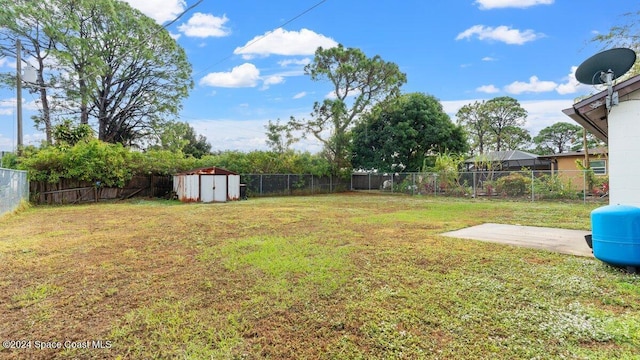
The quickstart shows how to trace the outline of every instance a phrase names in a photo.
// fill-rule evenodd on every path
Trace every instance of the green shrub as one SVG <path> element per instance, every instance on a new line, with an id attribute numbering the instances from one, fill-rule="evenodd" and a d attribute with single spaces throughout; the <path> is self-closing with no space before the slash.
<path id="1" fill-rule="evenodd" d="M 556 175 L 543 175 L 536 178 L 534 182 L 534 190 L 537 197 L 541 199 L 575 199 L 579 198 L 578 192 L 570 179 L 563 180 L 562 178 Z"/>
<path id="2" fill-rule="evenodd" d="M 530 178 L 520 173 L 511 173 L 510 175 L 499 178 L 496 182 L 496 189 L 499 194 L 505 194 L 509 196 L 522 196 L 528 193 L 530 188 L 531 182 Z"/>
<path id="3" fill-rule="evenodd" d="M 246 153 L 231 151 L 204 156 L 200 159 L 178 152 L 163 150 L 135 151 L 118 144 L 105 143 L 96 139 L 82 140 L 71 146 L 66 141 L 54 146 L 44 146 L 40 148 L 30 147 L 25 148 L 22 155 L 17 161 L 17 167 L 28 171 L 30 180 L 56 183 L 63 179 L 70 179 L 95 183 L 100 182 L 102 186 L 121 187 L 135 175 L 169 175 L 192 169 L 215 166 L 242 174 L 260 174 L 265 173 L 278 174 L 312 174 L 318 176 L 327 175 L 330 168 L 327 161 L 319 156 L 308 153 L 289 152 L 281 153 L 258 151 Z M 7 158 L 5 162 L 15 165 L 16 159 Z"/>
<path id="4" fill-rule="evenodd" d="M 55 183 L 63 179 L 73 179 L 81 181 L 98 182 L 106 186 L 123 186 L 133 175 L 129 165 L 131 158 L 131 151 L 120 144 L 109 144 L 95 139 L 84 142 L 79 142 L 71 147 L 66 147 L 47 146 L 27 156 L 21 158 L 20 167 L 29 171 L 30 180 L 43 181 Z"/>

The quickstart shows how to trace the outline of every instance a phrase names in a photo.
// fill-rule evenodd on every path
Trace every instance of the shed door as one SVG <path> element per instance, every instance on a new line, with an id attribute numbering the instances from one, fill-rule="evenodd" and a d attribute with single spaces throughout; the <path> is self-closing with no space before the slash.
<path id="1" fill-rule="evenodd" d="M 214 201 L 219 202 L 227 202 L 227 175 L 214 175 Z"/>
<path id="2" fill-rule="evenodd" d="M 226 202 L 227 198 L 227 192 L 226 175 L 206 175 L 202 174 L 204 175 L 200 175 L 200 198 L 202 202 Z"/>
<path id="3" fill-rule="evenodd" d="M 214 202 L 214 189 L 215 185 L 214 180 L 215 175 L 200 175 L 200 200 L 203 202 Z"/>

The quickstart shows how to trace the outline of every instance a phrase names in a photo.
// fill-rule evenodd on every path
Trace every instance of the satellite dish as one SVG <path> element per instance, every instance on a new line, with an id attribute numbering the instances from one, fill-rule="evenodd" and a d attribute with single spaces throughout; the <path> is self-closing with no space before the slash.
<path id="1" fill-rule="evenodd" d="M 577 80 L 581 83 L 589 85 L 594 85 L 605 84 L 625 74 L 634 65 L 637 56 L 633 50 L 626 48 L 615 48 L 607 50 L 594 55 L 583 62 L 576 71 L 575 75 Z M 607 79 L 607 73 L 611 73 L 611 79 Z"/>
<path id="2" fill-rule="evenodd" d="M 613 80 L 620 77 L 630 70 L 636 59 L 636 55 L 633 50 L 626 48 L 616 48 L 607 50 L 594 55 L 583 62 L 576 71 L 575 76 L 578 81 L 583 84 L 592 85 L 607 84 L 607 93 L 605 105 L 607 110 L 610 111 L 612 106 L 619 104 L 618 93 L 613 91 Z"/>

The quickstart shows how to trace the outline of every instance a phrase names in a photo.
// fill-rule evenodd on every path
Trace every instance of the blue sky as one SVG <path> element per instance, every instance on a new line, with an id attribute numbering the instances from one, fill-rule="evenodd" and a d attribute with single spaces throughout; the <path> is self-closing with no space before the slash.
<path id="1" fill-rule="evenodd" d="M 589 42 L 592 37 L 626 21 L 621 15 L 639 9 L 633 1 L 504 0 L 394 1 L 332 0 L 264 1 L 246 0 L 222 1 L 204 0 L 168 28 L 180 45 L 184 47 L 193 66 L 193 78 L 196 85 L 184 103 L 179 120 L 188 122 L 212 144 L 213 150 L 266 150 L 264 125 L 270 120 L 287 120 L 290 116 L 309 117 L 314 101 L 321 101 L 332 91 L 329 83 L 311 81 L 303 72 L 303 66 L 310 61 L 317 46 L 330 47 L 340 43 L 347 47 L 358 47 L 368 56 L 380 55 L 384 60 L 398 64 L 409 80 L 401 91 L 427 93 L 439 99 L 453 120 L 459 107 L 474 101 L 501 96 L 511 96 L 517 99 L 529 113 L 526 127 L 534 136 L 540 129 L 560 121 L 572 121 L 560 111 L 570 106 L 574 98 L 596 91 L 591 87 L 576 84 L 572 73 L 582 61 L 601 50 L 600 45 Z M 126 0 L 161 24 L 165 24 L 194 4 L 196 0 Z M 0 150 L 12 150 L 15 146 L 15 91 L 0 90 Z M 24 138 L 26 144 L 37 144 L 43 137 L 28 118 L 37 105 L 35 96 L 24 90 L 23 96 L 25 112 Z M 312 137 L 295 145 L 295 149 L 316 152 L 321 148 Z M 14 60 L 0 59 L 0 72 L 15 71 Z"/>

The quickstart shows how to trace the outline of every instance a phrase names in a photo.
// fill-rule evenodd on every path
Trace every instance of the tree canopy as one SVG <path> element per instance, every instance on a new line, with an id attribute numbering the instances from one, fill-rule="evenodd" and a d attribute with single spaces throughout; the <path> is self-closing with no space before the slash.
<path id="1" fill-rule="evenodd" d="M 459 109 L 456 115 L 458 125 L 463 126 L 467 133 L 472 154 L 484 154 L 486 150 L 488 150 L 493 140 L 489 121 L 484 104 L 485 102 L 480 102 L 476 101 L 466 105 Z"/>
<path id="2" fill-rule="evenodd" d="M 536 146 L 536 152 L 541 155 L 557 154 L 569 151 L 573 146 L 575 144 L 582 144 L 582 136 L 583 128 L 580 126 L 565 122 L 559 122 L 544 128 L 533 139 Z"/>
<path id="3" fill-rule="evenodd" d="M 444 112 L 441 104 L 435 97 L 419 93 L 410 93 L 376 105 L 353 130 L 353 166 L 357 168 L 370 169 L 376 169 L 382 171 L 420 171 L 426 158 L 431 154 L 442 152 L 464 153 L 467 149 L 466 137 L 462 128 L 453 124 L 448 115 Z"/>
<path id="4" fill-rule="evenodd" d="M 16 41 L 21 40 L 22 53 L 34 61 L 37 75 L 36 83 L 28 85 L 39 94 L 39 115 L 34 118 L 37 127 L 42 125 L 47 142 L 52 143 L 51 103 L 50 98 L 53 93 L 49 90 L 56 82 L 52 71 L 45 73 L 45 67 L 50 65 L 51 54 L 54 48 L 53 40 L 48 36 L 46 29 L 56 26 L 52 14 L 51 3 L 46 1 L 38 2 L 23 0 L 15 0 L 11 3 L 4 4 L 0 8 L 0 28 L 4 29 L 0 33 L 0 56 L 12 59 L 16 59 Z M 2 83 L 10 87 L 15 87 L 15 76 L 11 74 L 2 74 Z"/>
<path id="5" fill-rule="evenodd" d="M 116 0 L 66 0 L 38 2 L 20 0 L 6 4 L 0 12 L 0 26 L 7 30 L 0 43 L 4 55 L 15 57 L 14 39 L 20 39 L 27 44 L 25 52 L 43 60 L 39 62 L 37 87 L 41 93 L 42 119 L 47 129 L 47 138 L 50 142 L 51 115 L 67 118 L 71 115 L 76 115 L 78 123 L 96 126 L 99 140 L 129 145 L 150 134 L 152 129 L 159 123 L 174 118 L 193 83 L 191 79 L 191 67 L 184 51 L 163 27 L 125 2 Z M 50 114 L 48 103 L 53 101 L 57 105 L 55 113 Z"/>
<path id="6" fill-rule="evenodd" d="M 399 94 L 400 87 L 406 82 L 406 75 L 400 71 L 396 64 L 384 61 L 380 56 L 368 57 L 360 50 L 355 48 L 346 48 L 341 45 L 336 47 L 325 49 L 321 47 L 316 50 L 313 62 L 305 66 L 305 73 L 315 81 L 325 80 L 332 83 L 332 94 L 321 102 L 315 102 L 313 108 L 310 119 L 291 119 L 289 125 L 306 133 L 310 133 L 324 144 L 324 154 L 333 165 L 333 173 L 350 168 L 349 139 L 349 130 L 363 113 L 374 104 Z"/>
<path id="7" fill-rule="evenodd" d="M 513 127 L 520 127 L 524 126 L 526 120 L 527 114 L 526 110 L 520 106 L 519 102 L 515 99 L 510 97 L 497 97 L 484 103 L 486 114 L 489 120 L 489 128 L 495 139 L 495 151 L 503 151 L 508 138 Z"/>
<path id="8" fill-rule="evenodd" d="M 481 155 L 488 151 L 495 151 L 514 150 L 523 148 L 531 141 L 531 137 L 527 130 L 523 128 L 528 114 L 515 98 L 507 97 L 498 97 L 487 101 L 475 102 L 464 106 L 456 113 L 457 121 L 468 132 L 472 153 L 476 155 Z"/>

